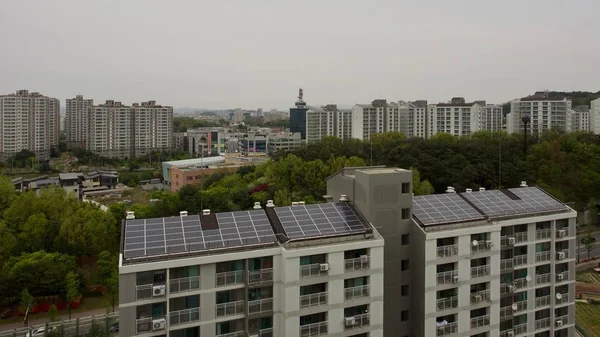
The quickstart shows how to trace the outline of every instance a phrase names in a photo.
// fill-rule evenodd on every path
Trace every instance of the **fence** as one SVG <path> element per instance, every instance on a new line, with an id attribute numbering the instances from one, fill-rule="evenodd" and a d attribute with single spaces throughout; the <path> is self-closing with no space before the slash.
<path id="1" fill-rule="evenodd" d="M 113 314 L 97 316 L 91 316 L 68 320 L 64 320 L 48 323 L 44 325 L 35 325 L 28 327 L 10 330 L 0 331 L 0 337 L 23 337 L 40 328 L 45 328 L 43 335 L 42 334 L 38 335 L 30 334 L 32 335 L 42 337 L 73 337 L 88 333 L 94 325 L 103 328 L 107 332 L 111 332 L 114 323 L 118 322 L 118 314 L 113 313 Z"/>

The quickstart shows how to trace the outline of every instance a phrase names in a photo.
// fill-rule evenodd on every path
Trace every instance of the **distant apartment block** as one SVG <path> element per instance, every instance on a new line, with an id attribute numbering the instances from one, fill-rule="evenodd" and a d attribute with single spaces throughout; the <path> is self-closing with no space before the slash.
<path id="1" fill-rule="evenodd" d="M 171 149 L 173 129 L 173 108 L 164 106 L 156 105 L 155 101 L 145 102 L 131 106 L 126 106 L 119 102 L 108 99 L 105 104 L 89 107 L 88 126 L 89 133 L 88 150 L 106 158 L 129 158 L 146 155 L 152 151 L 167 151 Z"/>
<path id="2" fill-rule="evenodd" d="M 498 105 L 488 104 L 483 100 L 480 105 L 478 103 L 478 117 L 477 124 L 473 129 L 480 130 L 485 130 L 495 132 L 503 130 L 504 120 L 503 110 L 502 106 Z"/>
<path id="3" fill-rule="evenodd" d="M 306 121 L 306 142 L 308 143 L 318 141 L 325 137 L 331 136 L 335 136 L 334 129 L 334 123 L 335 111 L 330 109 L 328 110 L 323 107 L 307 106 L 307 110 L 305 111 Z"/>
<path id="4" fill-rule="evenodd" d="M 386 132 L 388 104 L 386 100 L 382 99 L 378 99 L 369 104 L 356 104 L 352 110 L 352 137 L 357 139 L 366 140 L 373 134 Z"/>
<path id="5" fill-rule="evenodd" d="M 465 136 L 469 136 L 474 132 L 479 130 L 479 105 L 474 102 L 468 103 L 461 97 L 456 97 L 447 103 L 432 104 L 428 106 L 429 114 L 428 119 L 429 137 L 441 133 L 447 133 L 458 137 Z"/>
<path id="6" fill-rule="evenodd" d="M 530 119 L 527 125 L 528 133 L 536 135 L 550 129 L 565 131 L 570 132 L 572 128 L 572 102 L 565 98 L 560 98 L 550 97 L 548 92 L 536 92 L 534 95 L 515 100 L 511 104 L 511 111 L 507 116 L 507 133 L 523 133 L 524 129 L 523 117 Z"/>
<path id="7" fill-rule="evenodd" d="M 400 118 L 399 123 L 400 129 L 398 130 L 408 138 L 417 137 L 428 138 L 427 118 L 428 114 L 427 100 L 419 100 L 412 102 L 406 102 L 402 101 L 398 102 Z"/>
<path id="8" fill-rule="evenodd" d="M 591 106 L 589 114 L 589 125 L 590 131 L 596 134 L 600 134 L 600 98 L 597 99 L 592 101 L 591 100 L 590 106 Z"/>
<path id="9" fill-rule="evenodd" d="M 300 133 L 292 133 L 284 132 L 282 133 L 275 133 L 267 135 L 267 154 L 272 155 L 280 151 L 290 151 L 301 147 L 303 143 Z"/>
<path id="10" fill-rule="evenodd" d="M 93 99 L 84 99 L 82 95 L 78 95 L 74 98 L 66 100 L 66 111 L 64 129 L 68 148 L 86 148 L 89 134 L 89 125 L 88 120 L 89 114 L 89 110 L 93 105 Z"/>
<path id="11" fill-rule="evenodd" d="M 58 99 L 44 96 L 36 92 L 30 92 L 26 90 L 19 90 L 14 94 L 0 95 L 0 162 L 6 161 L 22 150 L 28 150 L 34 153 L 38 161 L 50 159 L 51 148 L 57 148 L 59 143 L 60 127 L 60 104 Z"/>
<path id="12" fill-rule="evenodd" d="M 590 115 L 591 117 L 590 108 L 585 105 L 583 106 L 578 106 L 573 109 L 571 113 L 572 117 L 571 127 L 571 131 L 576 132 L 591 132 L 590 125 Z"/>

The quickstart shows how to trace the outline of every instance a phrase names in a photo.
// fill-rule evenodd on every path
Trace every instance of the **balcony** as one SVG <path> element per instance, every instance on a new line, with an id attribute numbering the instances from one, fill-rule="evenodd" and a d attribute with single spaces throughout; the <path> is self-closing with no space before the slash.
<path id="1" fill-rule="evenodd" d="M 240 284 L 244 283 L 244 270 L 236 270 L 238 271 L 233 271 L 217 273 L 215 277 L 216 277 L 216 286 L 221 287 Z"/>
<path id="2" fill-rule="evenodd" d="M 248 314 L 258 314 L 266 312 L 273 311 L 273 298 L 264 298 L 266 299 L 261 299 L 248 302 Z"/>
<path id="3" fill-rule="evenodd" d="M 569 259 L 569 253 L 568 249 L 565 250 L 557 252 L 557 257 L 556 255 L 557 260 L 560 260 Z"/>
<path id="4" fill-rule="evenodd" d="M 513 236 L 515 239 L 515 244 L 524 243 L 528 241 L 528 233 L 526 232 L 516 232 L 518 233 L 514 233 Z"/>
<path id="5" fill-rule="evenodd" d="M 450 271 L 442 272 L 436 274 L 437 276 L 437 284 L 447 284 L 454 283 L 458 282 L 458 271 L 454 270 Z"/>
<path id="6" fill-rule="evenodd" d="M 328 269 L 329 271 L 328 264 L 326 263 L 316 263 L 312 264 L 306 265 L 301 265 L 300 268 L 300 274 L 301 278 L 309 278 L 313 277 L 324 276 L 328 274 Z"/>
<path id="7" fill-rule="evenodd" d="M 551 239 L 551 229 L 547 228 L 549 229 L 540 229 L 536 230 L 536 240 L 542 240 Z"/>
<path id="8" fill-rule="evenodd" d="M 555 301 L 555 305 L 559 305 L 566 304 L 569 302 L 569 293 L 567 292 L 563 293 L 561 293 L 560 296 L 556 296 Z"/>
<path id="9" fill-rule="evenodd" d="M 522 323 L 524 324 L 521 324 L 513 326 L 514 335 L 516 336 L 523 335 L 527 333 L 527 323 Z"/>
<path id="10" fill-rule="evenodd" d="M 244 314 L 244 300 L 239 300 L 241 301 L 230 302 L 217 304 L 216 307 L 216 317 L 223 317 L 237 315 Z"/>
<path id="11" fill-rule="evenodd" d="M 513 269 L 514 264 L 512 258 L 508 258 L 510 259 L 505 259 L 501 260 L 501 271 L 505 271 L 511 269 Z"/>
<path id="12" fill-rule="evenodd" d="M 258 337 L 273 337 L 273 328 L 266 328 L 258 331 Z M 252 336 L 253 336 L 257 334 L 255 333 L 251 334 L 249 335 Z"/>
<path id="13" fill-rule="evenodd" d="M 165 290 L 167 285 L 163 284 L 147 284 L 145 285 L 140 285 L 136 286 L 136 290 L 137 300 L 149 299 L 154 297 L 158 297 L 163 298 L 166 294 Z"/>
<path id="14" fill-rule="evenodd" d="M 535 299 L 535 304 L 536 308 L 542 307 L 545 306 L 549 306 L 551 303 L 551 296 L 549 295 L 546 296 L 538 297 Z"/>
<path id="15" fill-rule="evenodd" d="M 437 247 L 437 257 L 440 258 L 446 258 L 450 257 L 455 256 L 458 254 L 458 245 L 446 245 L 448 246 L 443 246 Z"/>
<path id="16" fill-rule="evenodd" d="M 437 299 L 437 311 L 449 310 L 450 309 L 457 308 L 458 301 L 458 297 L 457 296 L 454 296 L 450 297 Z"/>
<path id="17" fill-rule="evenodd" d="M 317 293 L 305 295 L 300 296 L 300 308 L 305 308 L 328 304 L 327 303 L 328 293 L 326 292 L 319 292 L 321 293 Z"/>
<path id="18" fill-rule="evenodd" d="M 238 331 L 236 332 L 220 334 L 215 335 L 218 337 L 245 337 L 245 331 Z"/>
<path id="19" fill-rule="evenodd" d="M 199 290 L 200 286 L 200 279 L 197 275 L 193 277 L 189 277 L 173 279 L 169 280 L 169 286 L 170 294 L 174 294 L 192 291 Z"/>
<path id="20" fill-rule="evenodd" d="M 540 252 L 536 253 L 536 263 L 547 261 L 550 261 L 551 259 L 551 252 L 549 251 L 543 251 L 545 252 Z"/>
<path id="21" fill-rule="evenodd" d="M 252 270 L 248 272 L 248 283 L 251 284 L 257 284 L 265 282 L 269 282 L 273 280 L 273 269 L 271 268 L 263 268 L 265 269 L 256 270 Z"/>
<path id="22" fill-rule="evenodd" d="M 563 271 L 565 272 L 557 273 L 556 276 L 556 282 L 562 282 L 569 281 L 569 272 L 567 271 Z"/>
<path id="23" fill-rule="evenodd" d="M 345 330 L 348 330 L 362 327 L 371 325 L 370 324 L 370 314 L 368 313 L 363 313 L 365 314 L 361 314 L 350 317 L 345 318 L 345 324 L 344 322 Z"/>
<path id="24" fill-rule="evenodd" d="M 509 306 L 507 307 L 502 307 L 500 311 L 500 317 L 501 319 L 512 316 L 513 315 L 513 311 L 511 307 Z"/>
<path id="25" fill-rule="evenodd" d="M 474 246 L 472 244 L 471 248 L 471 254 L 475 254 L 489 252 L 491 249 L 493 245 L 492 241 L 488 240 L 484 241 L 480 241 L 476 243 L 478 244 Z"/>
<path id="26" fill-rule="evenodd" d="M 327 335 L 328 333 L 328 325 L 326 321 L 322 322 L 321 322 L 310 324 L 300 326 L 299 330 L 300 332 L 300 337 L 309 337 Z"/>
<path id="27" fill-rule="evenodd" d="M 345 296 L 345 300 L 350 300 L 358 298 L 369 297 L 370 295 L 370 285 L 362 285 L 364 286 L 359 286 L 347 288 L 344 289 Z"/>
<path id="28" fill-rule="evenodd" d="M 513 266 L 516 267 L 520 266 L 525 265 L 528 263 L 526 254 L 524 254 L 522 255 L 514 256 L 513 259 Z"/>
<path id="29" fill-rule="evenodd" d="M 476 304 L 485 301 L 490 301 L 490 290 L 488 289 L 489 290 L 484 290 L 472 293 L 471 292 L 470 303 L 472 304 Z"/>
<path id="30" fill-rule="evenodd" d="M 369 256 L 365 255 L 358 258 L 348 259 L 344 260 L 345 270 L 347 272 L 351 272 L 355 271 L 366 270 L 370 268 L 370 260 Z"/>
<path id="31" fill-rule="evenodd" d="M 161 316 L 160 317 L 156 317 L 152 318 L 153 317 L 141 318 L 136 320 L 136 328 L 137 334 L 147 333 L 153 331 L 153 323 L 156 321 L 165 319 L 165 317 Z"/>
<path id="32" fill-rule="evenodd" d="M 569 236 L 569 232 L 567 227 L 564 227 L 566 228 L 557 229 L 556 234 L 556 239 L 560 239 L 565 238 Z"/>
<path id="33" fill-rule="evenodd" d="M 556 327 L 559 328 L 568 324 L 569 324 L 569 317 L 568 315 L 565 315 L 563 316 L 558 317 L 555 319 L 556 323 Z M 563 323 L 558 323 L 561 322 Z"/>
<path id="34" fill-rule="evenodd" d="M 169 312 L 169 327 L 173 326 L 195 322 L 199 321 L 199 312 L 200 308 L 191 308 L 177 311 Z"/>
<path id="35" fill-rule="evenodd" d="M 490 275 L 490 265 L 481 265 L 483 266 L 479 266 L 473 267 L 471 269 L 471 278 L 474 278 L 488 276 Z"/>
<path id="36" fill-rule="evenodd" d="M 512 311 L 519 312 L 525 310 L 527 310 L 527 300 L 523 300 L 523 301 L 514 302 L 512 306 L 510 307 L 514 310 Z M 516 305 L 516 310 L 512 307 Z"/>
<path id="37" fill-rule="evenodd" d="M 540 285 L 550 283 L 551 279 L 551 274 L 547 273 L 546 274 L 536 275 L 536 285 Z"/>
<path id="38" fill-rule="evenodd" d="M 517 289 L 522 289 L 527 287 L 528 282 L 526 278 L 518 278 L 513 281 L 513 286 Z"/>
<path id="39" fill-rule="evenodd" d="M 457 332 L 457 322 L 452 322 L 454 323 L 449 323 L 442 326 L 437 327 L 437 336 L 446 336 L 454 334 L 458 333 Z"/>
<path id="40" fill-rule="evenodd" d="M 490 324 L 490 315 L 485 315 L 483 316 L 482 316 L 471 318 L 471 329 L 475 329 L 480 327 L 487 326 Z"/>
<path id="41" fill-rule="evenodd" d="M 550 328 L 551 323 L 550 318 L 541 318 L 543 319 L 536 320 L 535 323 L 535 330 L 539 330 L 546 329 Z"/>

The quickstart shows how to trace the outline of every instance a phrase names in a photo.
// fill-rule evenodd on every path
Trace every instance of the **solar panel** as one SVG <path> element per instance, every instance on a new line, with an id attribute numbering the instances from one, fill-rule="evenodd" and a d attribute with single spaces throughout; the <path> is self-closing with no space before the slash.
<path id="1" fill-rule="evenodd" d="M 424 225 L 430 225 L 449 222 L 481 220 L 485 218 L 483 215 L 470 205 L 458 195 L 454 193 L 419 196 L 413 197 L 413 207 L 412 211 L 414 216 Z"/>
<path id="2" fill-rule="evenodd" d="M 554 199 L 538 188 L 534 187 L 522 187 L 520 188 L 514 188 L 507 191 L 496 190 L 484 191 L 462 194 L 485 214 L 489 216 L 505 216 L 536 213 L 548 211 L 555 211 L 564 209 L 565 205 Z"/>
<path id="3" fill-rule="evenodd" d="M 326 235 L 347 234 L 366 231 L 365 227 L 360 219 L 351 207 L 345 202 L 336 203 L 305 205 L 296 205 L 292 206 L 275 208 L 275 211 L 285 231 L 288 238 L 292 239 L 314 237 Z"/>

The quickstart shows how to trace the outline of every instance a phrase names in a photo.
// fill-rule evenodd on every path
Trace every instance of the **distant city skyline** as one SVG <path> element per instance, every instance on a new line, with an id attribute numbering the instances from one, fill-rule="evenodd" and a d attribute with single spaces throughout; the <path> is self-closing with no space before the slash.
<path id="1" fill-rule="evenodd" d="M 600 1 L 580 0 L 575 8 L 570 1 L 546 0 L 488 2 L 475 0 L 414 2 L 341 0 L 296 2 L 268 0 L 195 1 L 189 0 L 76 1 L 4 0 L 0 12 L 0 42 L 6 50 L 0 63 L 0 92 L 7 93 L 21 88 L 42 92 L 63 101 L 80 94 L 100 102 L 110 98 L 129 104 L 153 99 L 173 106 L 211 109 L 240 108 L 286 109 L 293 105 L 298 87 L 305 88 L 305 100 L 314 105 L 334 103 L 345 106 L 378 98 L 443 102 L 455 95 L 471 101 L 483 99 L 493 103 L 502 103 L 539 90 L 598 90 L 599 85 L 596 61 L 600 46 L 595 42 L 600 23 L 595 16 L 600 10 Z"/>

